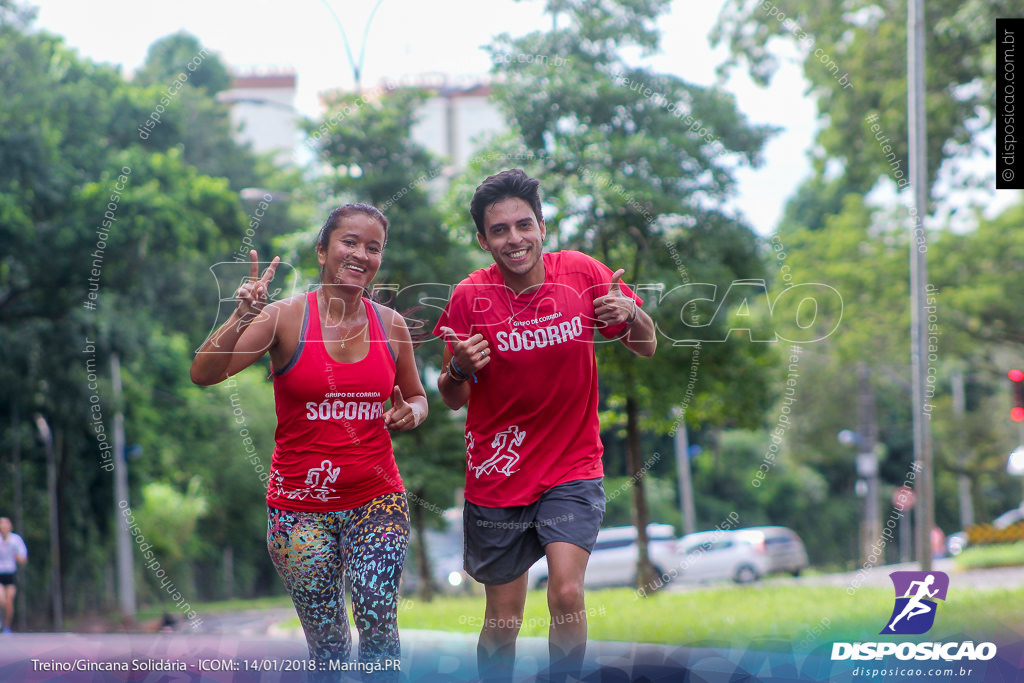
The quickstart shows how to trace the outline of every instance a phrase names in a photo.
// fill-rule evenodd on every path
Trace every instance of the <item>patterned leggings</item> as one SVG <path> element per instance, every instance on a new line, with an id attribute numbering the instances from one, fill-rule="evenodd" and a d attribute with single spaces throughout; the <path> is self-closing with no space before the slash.
<path id="1" fill-rule="evenodd" d="M 344 578 L 351 581 L 354 622 L 359 634 L 359 662 L 400 658 L 400 648 L 397 624 L 397 593 L 406 553 L 410 528 L 408 506 L 405 493 L 390 493 L 378 497 L 356 509 L 327 513 L 299 512 L 269 508 L 267 543 L 270 556 L 292 598 L 306 636 L 311 658 L 321 662 L 347 659 L 351 649 L 351 636 L 344 599 Z"/>

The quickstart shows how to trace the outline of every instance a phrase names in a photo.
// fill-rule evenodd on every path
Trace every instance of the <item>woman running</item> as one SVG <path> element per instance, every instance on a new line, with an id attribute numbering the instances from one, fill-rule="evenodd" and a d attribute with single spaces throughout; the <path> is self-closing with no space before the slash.
<path id="1" fill-rule="evenodd" d="M 389 434 L 414 429 L 427 417 L 427 401 L 415 364 L 410 334 L 403 317 L 392 310 L 375 304 L 363 295 L 380 267 L 389 223 L 377 208 L 363 204 L 349 204 L 333 210 L 320 231 L 315 249 L 321 266 L 319 287 L 307 293 L 267 304 L 268 288 L 280 260 L 277 256 L 259 278 L 257 252 L 252 250 L 250 278 L 236 291 L 237 307 L 229 318 L 201 347 L 191 367 L 191 379 L 200 386 L 219 383 L 270 353 L 278 423 L 267 495 L 269 553 L 294 602 L 317 670 L 326 672 L 350 656 L 351 639 L 344 599 L 344 578 L 351 580 L 354 621 L 359 634 L 359 670 L 395 673 L 400 650 L 396 614 L 398 585 L 408 545 L 409 513 Z"/>

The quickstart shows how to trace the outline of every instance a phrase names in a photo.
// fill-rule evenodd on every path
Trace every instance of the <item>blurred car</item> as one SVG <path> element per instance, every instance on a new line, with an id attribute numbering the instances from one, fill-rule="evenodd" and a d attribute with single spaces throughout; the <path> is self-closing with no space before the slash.
<path id="1" fill-rule="evenodd" d="M 767 565 L 766 574 L 785 572 L 797 577 L 809 564 L 805 546 L 799 536 L 789 528 L 778 526 L 767 526 L 736 530 L 736 533 L 750 539 L 756 551 L 764 554 L 767 559 Z"/>
<path id="2" fill-rule="evenodd" d="M 636 585 L 636 566 L 638 554 L 637 535 L 635 526 L 625 526 L 600 529 L 588 562 L 584 580 L 585 587 L 594 588 Z M 647 526 L 649 558 L 656 574 L 660 577 L 677 562 L 677 547 L 673 525 L 652 523 Z M 530 568 L 528 576 L 528 588 L 533 589 L 546 587 L 548 577 L 547 559 L 543 557 Z"/>
<path id="3" fill-rule="evenodd" d="M 690 582 L 700 582 L 722 580 L 731 580 L 737 583 L 749 583 L 769 574 L 785 572 L 798 576 L 809 563 L 804 544 L 796 533 L 785 527 L 772 526 L 730 530 L 719 530 L 699 532 L 685 536 L 678 542 L 682 557 L 677 564 L 678 574 L 676 579 Z"/>
<path id="4" fill-rule="evenodd" d="M 1003 529 L 1008 527 L 1011 525 L 1024 520 L 1024 504 L 1021 507 L 1015 508 L 1003 513 L 994 519 L 992 524 L 995 529 Z"/>

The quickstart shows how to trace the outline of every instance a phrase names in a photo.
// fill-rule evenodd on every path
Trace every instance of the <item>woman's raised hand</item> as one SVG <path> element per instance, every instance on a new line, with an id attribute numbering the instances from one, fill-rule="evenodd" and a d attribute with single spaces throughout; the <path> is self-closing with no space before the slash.
<path id="1" fill-rule="evenodd" d="M 275 256 L 260 278 L 258 268 L 258 258 L 256 250 L 250 250 L 250 275 L 247 281 L 240 286 L 236 293 L 237 306 L 236 311 L 239 317 L 246 321 L 250 321 L 258 315 L 267 304 L 268 288 L 281 258 Z"/>

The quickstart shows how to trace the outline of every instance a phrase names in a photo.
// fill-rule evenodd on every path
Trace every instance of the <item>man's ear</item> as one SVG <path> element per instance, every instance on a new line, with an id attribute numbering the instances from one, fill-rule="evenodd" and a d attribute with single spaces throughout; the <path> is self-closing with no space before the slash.
<path id="1" fill-rule="evenodd" d="M 478 243 L 481 248 L 485 251 L 490 252 L 490 248 L 489 245 L 481 232 L 477 231 L 476 236 L 477 234 Z"/>

